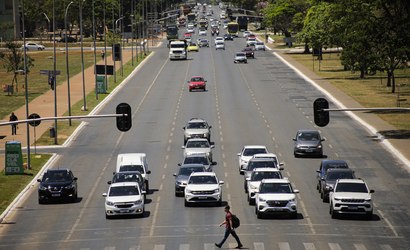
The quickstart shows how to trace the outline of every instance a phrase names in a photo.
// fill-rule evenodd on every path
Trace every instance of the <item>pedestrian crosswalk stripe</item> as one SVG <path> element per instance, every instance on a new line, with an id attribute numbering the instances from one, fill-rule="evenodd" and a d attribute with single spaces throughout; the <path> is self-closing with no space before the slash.
<path id="1" fill-rule="evenodd" d="M 279 242 L 278 245 L 280 250 L 290 250 L 290 246 L 288 242 Z"/>
<path id="2" fill-rule="evenodd" d="M 165 250 L 165 245 L 159 244 L 154 246 L 154 250 Z"/>
<path id="3" fill-rule="evenodd" d="M 253 245 L 254 245 L 254 249 L 257 250 L 265 250 L 264 245 L 264 243 L 262 242 L 254 242 Z"/>
<path id="4" fill-rule="evenodd" d="M 362 244 L 354 244 L 355 249 L 358 250 L 367 250 L 367 248 Z"/>
<path id="5" fill-rule="evenodd" d="M 303 243 L 304 246 L 306 250 L 316 250 L 316 248 L 313 243 Z"/>
<path id="6" fill-rule="evenodd" d="M 179 248 L 179 250 L 189 250 L 190 249 L 190 245 L 188 244 L 181 244 Z"/>
<path id="7" fill-rule="evenodd" d="M 140 250 L 140 246 L 132 246 L 134 247 L 130 247 L 129 250 Z"/>
<path id="8" fill-rule="evenodd" d="M 337 243 L 328 243 L 329 246 L 331 250 L 341 250 L 341 248 L 339 244 Z"/>
<path id="9" fill-rule="evenodd" d="M 204 250 L 214 250 L 215 249 L 215 245 L 214 244 L 216 243 L 205 243 L 204 246 Z"/>

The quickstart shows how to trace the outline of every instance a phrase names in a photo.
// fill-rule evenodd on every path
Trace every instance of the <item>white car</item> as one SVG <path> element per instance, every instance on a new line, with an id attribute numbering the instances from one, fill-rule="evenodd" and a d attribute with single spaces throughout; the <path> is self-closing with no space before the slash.
<path id="1" fill-rule="evenodd" d="M 263 42 L 256 42 L 254 46 L 254 49 L 257 50 L 261 50 L 265 51 L 266 50 L 265 46 Z"/>
<path id="2" fill-rule="evenodd" d="M 246 168 L 245 170 L 244 168 L 244 188 L 246 193 L 248 191 L 247 186 L 247 181 L 250 177 L 254 169 L 261 168 L 271 168 L 281 170 L 283 170 L 283 168 L 279 168 L 276 163 L 273 159 L 265 158 L 254 158 L 254 157 L 250 159 Z"/>
<path id="3" fill-rule="evenodd" d="M 198 33 L 199 36 L 206 36 L 207 34 L 207 30 L 205 29 L 200 29 Z"/>
<path id="4" fill-rule="evenodd" d="M 244 168 L 245 170 L 247 166 L 249 161 L 255 154 L 268 153 L 266 146 L 260 145 L 248 145 L 244 146 L 241 152 L 237 154 L 239 162 L 239 170 L 240 174 L 243 174 Z"/>
<path id="5" fill-rule="evenodd" d="M 262 218 L 263 215 L 270 214 L 276 214 L 283 213 L 291 215 L 292 218 L 297 218 L 297 206 L 296 193 L 299 193 L 299 190 L 293 188 L 289 180 L 285 179 L 263 179 L 260 184 L 259 189 L 256 194 L 255 199 L 255 212 L 258 218 Z"/>
<path id="6" fill-rule="evenodd" d="M 273 159 L 275 162 L 277 166 L 281 167 L 285 165 L 284 162 L 280 162 L 276 154 L 272 153 L 266 153 L 262 154 L 257 154 L 253 155 L 253 158 L 266 158 Z"/>
<path id="7" fill-rule="evenodd" d="M 247 38 L 251 33 L 250 31 L 244 31 L 243 34 L 243 38 Z"/>
<path id="8" fill-rule="evenodd" d="M 214 172 L 196 172 L 191 174 L 189 178 L 186 186 L 184 192 L 185 202 L 185 206 L 189 206 L 192 203 L 216 203 L 217 206 L 221 206 L 222 202 L 222 189 L 221 185 L 225 182 L 219 180 Z"/>
<path id="9" fill-rule="evenodd" d="M 215 48 L 216 50 L 221 49 L 225 50 L 225 42 L 223 41 L 216 41 L 215 46 Z"/>
<path id="10" fill-rule="evenodd" d="M 21 46 L 21 49 L 32 50 L 36 50 L 40 51 L 45 49 L 45 46 L 43 45 L 32 42 L 27 42 L 26 44 Z"/>
<path id="11" fill-rule="evenodd" d="M 188 139 L 186 144 L 180 148 L 184 148 L 184 157 L 189 156 L 187 155 L 203 154 L 207 155 L 209 159 L 212 163 L 213 159 L 212 154 L 212 148 L 214 148 L 214 144 L 212 146 L 206 138 L 191 138 L 193 139 Z"/>
<path id="12" fill-rule="evenodd" d="M 186 31 L 188 33 L 194 33 L 195 31 L 194 27 L 188 27 Z"/>
<path id="13" fill-rule="evenodd" d="M 105 213 L 107 219 L 113 216 L 122 215 L 136 215 L 143 216 L 145 210 L 144 197 L 145 191 L 141 191 L 138 182 L 120 182 L 118 183 L 112 183 L 109 188 L 107 193 L 103 193 L 103 197 L 105 197 Z"/>
<path id="14" fill-rule="evenodd" d="M 222 37 L 216 37 L 214 40 L 215 45 L 218 41 L 220 41 L 224 42 L 224 38 Z"/>
<path id="15" fill-rule="evenodd" d="M 258 169 L 254 169 L 249 178 L 247 178 L 247 186 L 248 194 L 247 198 L 249 205 L 254 205 L 255 203 L 255 197 L 257 192 L 258 192 L 260 184 L 261 183 L 263 179 L 283 179 L 282 173 L 279 169 L 271 168 L 256 168 Z"/>
<path id="16" fill-rule="evenodd" d="M 234 63 L 247 63 L 247 58 L 245 53 L 243 52 L 237 52 L 236 54 L 235 52 Z"/>
<path id="17" fill-rule="evenodd" d="M 145 153 L 126 153 L 124 154 L 118 154 L 117 159 L 116 172 L 118 172 L 139 171 L 144 179 L 144 190 L 148 191 L 149 189 L 149 179 L 148 175 L 152 173 L 149 169 L 148 171 L 148 165 L 146 155 Z"/>
<path id="18" fill-rule="evenodd" d="M 247 48 L 248 47 L 251 46 L 255 46 L 257 41 L 256 38 L 248 38 L 247 42 L 246 43 Z"/>
<path id="19" fill-rule="evenodd" d="M 330 206 L 329 212 L 334 219 L 337 214 L 363 214 L 369 219 L 371 219 L 373 215 L 373 205 L 372 198 L 371 194 L 374 193 L 374 190 L 370 190 L 367 185 L 363 180 L 359 179 L 340 179 L 336 181 L 334 188 L 330 188 L 330 192 L 329 196 Z"/>

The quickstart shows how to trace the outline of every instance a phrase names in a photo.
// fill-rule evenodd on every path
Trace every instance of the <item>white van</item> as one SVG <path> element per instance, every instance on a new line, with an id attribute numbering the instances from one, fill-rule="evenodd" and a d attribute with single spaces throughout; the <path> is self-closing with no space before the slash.
<path id="1" fill-rule="evenodd" d="M 146 155 L 145 153 L 126 153 L 124 154 L 118 154 L 117 159 L 116 172 L 137 171 L 139 171 L 144 179 L 145 190 L 148 191 L 149 189 L 149 180 L 148 176 L 151 172 L 148 168 L 147 160 Z"/>

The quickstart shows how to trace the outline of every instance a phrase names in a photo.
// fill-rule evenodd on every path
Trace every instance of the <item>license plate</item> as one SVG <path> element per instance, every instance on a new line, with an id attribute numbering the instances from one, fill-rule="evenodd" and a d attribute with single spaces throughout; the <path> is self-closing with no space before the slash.
<path id="1" fill-rule="evenodd" d="M 307 149 L 306 152 L 313 152 L 313 149 Z"/>
<path id="2" fill-rule="evenodd" d="M 53 194 L 50 196 L 55 197 L 60 197 L 61 195 L 57 193 L 58 194 Z"/>
<path id="3" fill-rule="evenodd" d="M 355 206 L 349 206 L 348 209 L 351 210 L 356 210 L 359 208 Z"/>
<path id="4" fill-rule="evenodd" d="M 128 213 L 130 211 L 127 209 L 122 209 L 121 208 L 120 213 Z"/>
<path id="5" fill-rule="evenodd" d="M 198 197 L 198 199 L 207 199 L 207 197 Z"/>

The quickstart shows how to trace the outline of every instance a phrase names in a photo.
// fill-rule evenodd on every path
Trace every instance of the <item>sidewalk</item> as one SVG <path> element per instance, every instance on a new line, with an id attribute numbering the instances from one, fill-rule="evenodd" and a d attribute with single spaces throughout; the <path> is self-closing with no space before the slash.
<path id="1" fill-rule="evenodd" d="M 29 103 L 29 114 L 36 113 L 40 115 L 40 117 L 54 117 L 54 91 L 50 90 L 36 98 Z M 0 149 L 5 149 L 5 142 L 15 140 L 21 142 L 22 147 L 27 147 L 27 130 L 25 124 L 22 123 L 18 125 L 17 135 L 11 135 L 11 126 L 0 126 Z M 70 77 L 70 97 L 71 105 L 73 105 L 79 101 L 83 100 L 83 95 L 82 72 Z M 57 86 L 57 116 L 61 116 L 68 111 L 68 95 L 67 80 L 65 82 Z M 84 70 L 85 86 L 86 95 L 91 92 L 93 92 L 95 88 L 94 65 Z M 49 131 L 49 128 L 53 126 L 54 122 L 52 121 L 42 121 L 40 125 L 36 127 L 36 135 L 37 139 L 45 132 Z M 26 107 L 23 106 L 13 112 L 20 120 L 25 119 L 26 115 Z M 122 54 L 123 58 L 123 65 L 124 65 L 131 60 L 132 53 L 130 49 L 124 49 Z M 0 153 L 0 172 L 4 169 L 5 162 L 4 153 Z M 34 145 L 34 128 L 30 126 L 30 144 Z M 97 64 L 104 64 L 104 60 L 101 60 L 101 54 L 97 48 Z M 107 65 L 113 65 L 112 57 L 110 55 L 107 59 Z M 117 60 L 116 65 L 117 71 L 121 65 Z M 8 121 L 10 117 L 6 116 L 2 120 Z M 134 61 L 136 55 L 134 49 Z M 114 81 L 112 75 L 110 81 Z M 61 122 L 66 122 L 62 120 Z"/>

